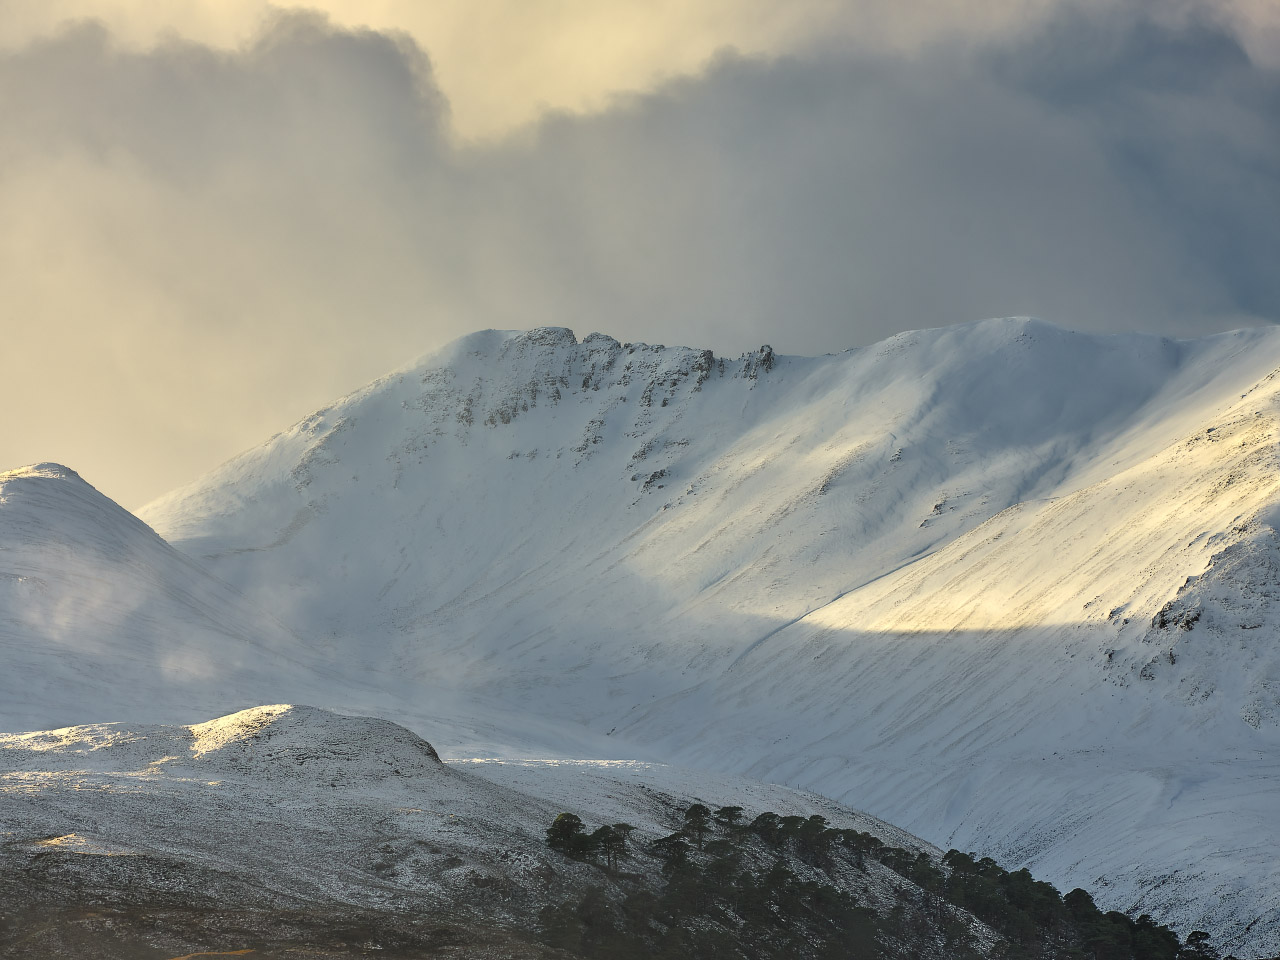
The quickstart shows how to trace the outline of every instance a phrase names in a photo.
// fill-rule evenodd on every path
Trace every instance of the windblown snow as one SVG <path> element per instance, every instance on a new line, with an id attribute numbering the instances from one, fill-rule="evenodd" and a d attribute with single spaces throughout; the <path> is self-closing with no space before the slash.
<path id="1" fill-rule="evenodd" d="M 1280 459 L 1277 455 L 1280 334 L 1245 330 L 1194 341 L 1080 335 L 1037 321 L 1011 318 L 901 335 L 874 346 L 824 358 L 783 357 L 766 348 L 736 359 L 548 329 L 474 334 L 322 411 L 139 513 L 160 537 L 73 477 L 48 467 L 0 476 L 0 616 L 4 616 L 3 724 L 11 728 L 119 718 L 173 722 L 285 696 L 428 728 L 445 755 L 634 757 L 797 785 L 883 817 L 941 846 L 977 850 L 1068 888 L 1090 886 L 1107 907 L 1148 912 L 1182 930 L 1211 929 L 1236 953 L 1280 953 L 1280 750 L 1280 532 Z"/>
<path id="2" fill-rule="evenodd" d="M 305 645 L 282 624 L 160 538 L 140 520 L 102 495 L 66 466 L 41 464 L 0 474 L 0 709 L 6 729 L 19 729 L 116 718 L 163 703 L 204 710 L 241 696 L 244 704 L 269 700 L 283 692 L 312 692 L 303 663 L 310 655 Z"/>

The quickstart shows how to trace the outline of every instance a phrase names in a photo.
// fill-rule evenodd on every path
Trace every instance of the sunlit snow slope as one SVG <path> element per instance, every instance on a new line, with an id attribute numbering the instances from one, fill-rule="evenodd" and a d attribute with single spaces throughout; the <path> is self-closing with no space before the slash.
<path id="1" fill-rule="evenodd" d="M 1265 329 L 1190 341 L 1080 335 L 1020 318 L 905 334 L 875 346 L 814 360 L 775 356 L 767 349 L 733 360 L 690 349 L 628 345 L 558 329 L 474 335 L 332 406 L 141 513 L 163 536 L 285 622 L 337 669 L 354 654 L 376 676 L 475 693 L 520 712 L 581 723 L 643 745 L 665 759 L 800 784 L 879 814 L 931 840 L 1026 863 L 1061 885 L 1101 885 L 1108 906 L 1139 907 L 1187 929 L 1243 930 L 1238 946 L 1280 951 L 1280 825 L 1278 729 L 1280 545 L 1271 517 L 1280 497 L 1276 426 L 1280 335 Z"/>

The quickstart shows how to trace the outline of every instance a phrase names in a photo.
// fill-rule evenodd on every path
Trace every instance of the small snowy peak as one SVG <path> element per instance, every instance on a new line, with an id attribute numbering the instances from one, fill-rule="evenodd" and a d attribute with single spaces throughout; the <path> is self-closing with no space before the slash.
<path id="1" fill-rule="evenodd" d="M 70 468 L 60 464 L 49 462 L 43 462 L 5 471 L 0 471 L 0 483 L 13 479 L 27 479 L 34 478 L 47 479 L 68 480 L 85 483 L 79 474 Z"/>
<path id="2" fill-rule="evenodd" d="M 432 745 L 403 727 L 381 719 L 344 716 L 309 706 L 278 705 L 257 707 L 188 727 L 192 737 L 190 753 L 202 768 L 259 775 L 274 774 L 328 782 L 367 785 L 393 777 L 414 777 L 442 773 L 444 768 Z"/>
<path id="3" fill-rule="evenodd" d="M 21 549 L 22 541 L 36 538 L 81 552 L 88 550 L 107 553 L 132 546 L 134 542 L 151 542 L 160 540 L 151 528 L 85 481 L 76 471 L 57 463 L 41 463 L 0 472 L 0 547 L 10 550 Z"/>
<path id="4" fill-rule="evenodd" d="M 213 781 L 236 777 L 253 781 L 302 780 L 334 786 L 342 784 L 370 786 L 389 779 L 444 775 L 445 770 L 433 746 L 402 726 L 376 718 L 346 716 L 303 705 L 270 705 L 251 708 L 191 726 L 115 723 L 83 725 L 55 730 L 0 735 L 0 766 L 13 771 L 39 771 L 157 774 L 162 770 Z"/>

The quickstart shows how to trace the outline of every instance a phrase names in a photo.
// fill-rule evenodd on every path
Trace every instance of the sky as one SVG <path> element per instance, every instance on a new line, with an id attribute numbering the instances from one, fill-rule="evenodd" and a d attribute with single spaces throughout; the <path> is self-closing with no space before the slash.
<path id="1" fill-rule="evenodd" d="M 0 0 L 0 370 L 11 402 L 0 436 L 0 468 L 49 459 L 67 464 L 123 505 L 135 509 L 383 373 L 474 329 L 562 325 L 632 341 L 688 344 L 734 355 L 767 342 L 783 353 L 833 353 L 906 330 L 1008 315 L 1035 315 L 1078 330 L 1192 336 L 1280 320 L 1280 5 L 1267 0 L 931 0 L 910 4 L 880 0 L 604 0 L 264 3 L 253 0 Z"/>

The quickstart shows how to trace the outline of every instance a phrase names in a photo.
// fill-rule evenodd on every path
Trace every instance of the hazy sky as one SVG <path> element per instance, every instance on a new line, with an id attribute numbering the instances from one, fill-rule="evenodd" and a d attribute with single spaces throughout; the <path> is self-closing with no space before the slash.
<path id="1" fill-rule="evenodd" d="M 1181 336 L 1280 320 L 1280 4 L 1269 2 L 1153 2 L 746 0 L 479 0 L 265 5 L 254 1 L 0 0 L 0 366 L 12 403 L 0 437 L 0 466 L 59 459 L 127 506 L 137 507 L 381 373 L 474 328 L 560 324 L 630 340 L 691 344 L 734 354 L 765 341 L 791 354 L 836 351 L 907 329 L 1009 314 L 1034 314 L 1080 330 L 1147 330 Z"/>

